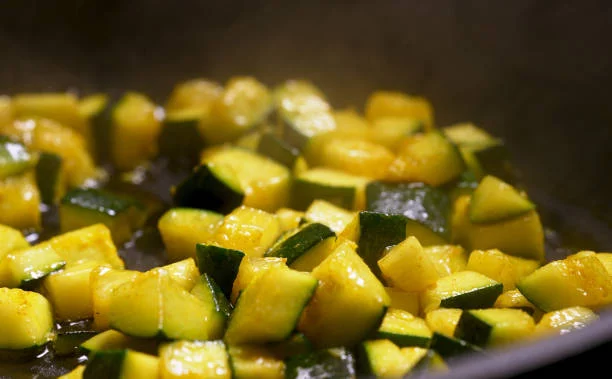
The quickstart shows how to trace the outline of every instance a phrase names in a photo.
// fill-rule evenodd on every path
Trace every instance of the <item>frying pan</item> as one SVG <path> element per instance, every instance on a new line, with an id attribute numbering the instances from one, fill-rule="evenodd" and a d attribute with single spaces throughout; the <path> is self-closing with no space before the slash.
<path id="1" fill-rule="evenodd" d="M 271 86 L 289 78 L 308 78 L 323 89 L 335 107 L 362 107 L 367 95 L 377 89 L 398 90 L 427 97 L 434 105 L 437 125 L 443 126 L 462 121 L 472 121 L 505 141 L 531 197 L 537 202 L 545 226 L 556 232 L 557 244 L 546 251 L 550 259 L 561 258 L 573 249 L 612 251 L 612 147 L 612 111 L 607 90 L 612 87 L 612 56 L 607 39 L 612 35 L 612 6 L 605 0 L 584 2 L 515 0 L 511 2 L 469 1 L 333 1 L 205 1 L 113 0 L 65 1 L 5 0 L 0 4 L 0 93 L 75 90 L 82 94 L 100 91 L 115 95 L 127 90 L 143 91 L 162 104 L 174 83 L 199 76 L 223 81 L 233 75 L 252 75 Z M 562 372 L 575 368 L 595 372 L 608 369 L 606 360 L 599 356 L 612 354 L 612 314 L 608 311 L 593 325 L 561 337 L 496 350 L 486 358 L 469 356 L 454 363 L 450 372 L 437 374 L 436 378 L 518 378 Z M 47 377 L 59 374 L 54 362 L 43 362 L 23 369 L 25 376 Z M 122 252 L 130 265 L 142 268 L 155 262 L 134 248 Z"/>

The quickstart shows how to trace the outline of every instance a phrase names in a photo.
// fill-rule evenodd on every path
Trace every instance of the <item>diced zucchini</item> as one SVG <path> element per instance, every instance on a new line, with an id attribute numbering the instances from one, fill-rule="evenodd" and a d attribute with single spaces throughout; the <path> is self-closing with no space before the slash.
<path id="1" fill-rule="evenodd" d="M 127 349 L 121 350 L 106 350 L 93 352 L 87 362 L 83 375 L 83 379 L 107 378 L 110 379 L 127 379 L 156 378 L 160 376 L 159 363 L 159 357 Z"/>
<path id="2" fill-rule="evenodd" d="M 281 138 L 278 137 L 273 133 L 269 131 L 261 134 L 261 136 L 257 144 L 256 152 L 271 159 L 293 171 L 293 170 L 300 155 L 300 151 L 296 148 L 288 144 Z"/>
<path id="3" fill-rule="evenodd" d="M 335 139 L 328 139 L 322 147 L 317 161 L 320 166 L 329 168 L 355 175 L 375 179 L 384 179 L 387 168 L 394 159 L 394 154 L 384 146 L 373 142 L 357 138 L 345 138 L 339 137 Z"/>
<path id="4" fill-rule="evenodd" d="M 372 122 L 380 118 L 393 117 L 406 117 L 421 121 L 429 131 L 434 125 L 434 121 L 433 108 L 427 99 L 417 96 L 413 96 L 397 91 L 376 91 L 369 95 L 366 101 L 365 108 L 365 117 Z"/>
<path id="5" fill-rule="evenodd" d="M 298 332 L 294 332 L 291 336 L 283 341 L 272 343 L 266 344 L 265 346 L 271 353 L 280 358 L 285 359 L 291 356 L 301 354 L 312 352 L 313 348 L 312 344 L 304 334 Z"/>
<path id="6" fill-rule="evenodd" d="M 328 227 L 320 223 L 314 223 L 308 222 L 299 226 L 294 230 L 288 232 L 277 240 L 266 252 L 264 256 L 271 257 L 282 257 L 287 259 L 287 264 L 291 267 L 304 271 L 309 271 L 324 259 L 331 250 L 335 241 L 335 233 Z M 300 268 L 295 268 L 296 264 Z"/>
<path id="7" fill-rule="evenodd" d="M 57 333 L 56 339 L 53 342 L 52 347 L 54 356 L 62 358 L 73 357 L 81 355 L 83 352 L 80 345 L 87 340 L 98 334 L 96 331 L 90 330 L 63 331 L 61 328 Z"/>
<path id="8" fill-rule="evenodd" d="M 79 104 L 78 99 L 73 93 L 22 93 L 13 97 L 14 114 L 16 119 L 37 118 L 45 118 L 52 119 L 75 130 L 83 135 L 86 135 L 86 124 L 79 111 Z"/>
<path id="9" fill-rule="evenodd" d="M 55 271 L 62 269 L 65 265 L 66 261 L 54 251 L 39 245 L 30 247 L 28 244 L 28 247 L 13 250 L 9 252 L 2 258 L 0 258 L 0 286 L 13 288 L 16 287 L 30 287 L 38 280 L 46 276 Z"/>
<path id="10" fill-rule="evenodd" d="M 470 222 L 468 213 L 470 201 L 468 197 L 461 197 L 456 200 L 453 217 L 454 241 L 461 244 L 465 245 L 468 250 L 477 250 L 498 249 L 506 254 L 534 260 L 541 262 L 545 261 L 544 238 L 544 230 L 538 212 L 534 210 L 515 218 L 489 224 L 475 224 Z"/>
<path id="11" fill-rule="evenodd" d="M 40 231 L 42 227 L 42 217 L 40 209 L 40 193 L 36 184 L 35 175 L 33 169 L 16 176 L 11 176 L 0 180 L 0 224 L 4 224 L 21 230 L 28 229 Z"/>
<path id="12" fill-rule="evenodd" d="M 411 236 L 400 243 L 391 247 L 385 255 L 381 258 L 377 262 L 386 284 L 406 291 L 422 291 L 435 284 L 439 277 L 436 267 L 428 255 L 426 255 L 422 247 L 416 238 Z"/>
<path id="13" fill-rule="evenodd" d="M 30 152 L 28 148 L 19 142 L 13 141 L 7 137 L 0 136 L 0 180 L 4 179 L 10 176 L 19 175 L 32 168 L 36 165 L 38 159 L 37 155 Z"/>
<path id="14" fill-rule="evenodd" d="M 427 133 L 414 135 L 406 138 L 398 149 L 397 155 L 394 161 L 390 164 L 386 178 L 391 181 L 404 181 L 423 182 L 432 186 L 438 186 L 449 182 L 459 177 L 465 168 L 465 164 L 456 146 L 451 142 L 439 131 L 432 131 Z"/>
<path id="15" fill-rule="evenodd" d="M 126 334 L 137 337 L 154 337 L 159 336 L 171 339 L 202 340 L 207 340 L 218 324 L 207 317 L 216 309 L 211 309 L 211 304 L 206 304 L 175 282 L 165 270 L 151 270 L 138 276 L 135 280 L 127 282 L 115 288 L 111 299 L 109 311 L 110 327 Z"/>
<path id="16" fill-rule="evenodd" d="M 232 286 L 232 291 L 230 299 L 234 305 L 242 291 L 253 281 L 259 276 L 272 268 L 280 266 L 286 267 L 286 258 L 268 257 L 254 257 L 246 256 L 241 261 L 238 272 Z"/>
<path id="17" fill-rule="evenodd" d="M 451 337 L 453 336 L 457 325 L 462 313 L 462 309 L 456 308 L 439 308 L 429 311 L 425 315 L 425 320 L 431 331 Z"/>
<path id="18" fill-rule="evenodd" d="M 64 195 L 66 191 L 66 181 L 63 166 L 63 160 L 58 154 L 43 152 L 39 154 L 39 159 L 36 168 L 36 181 L 42 202 L 49 205 L 54 204 L 58 204 L 60 200 Z"/>
<path id="19" fill-rule="evenodd" d="M 195 284 L 200 281 L 200 273 L 194 258 L 189 257 L 182 260 L 161 266 L 152 268 L 148 271 L 161 270 L 166 271 L 169 276 L 174 282 L 178 284 L 187 291 L 191 291 Z"/>
<path id="20" fill-rule="evenodd" d="M 410 363 L 410 368 L 408 372 L 409 375 L 418 377 L 422 373 L 435 373 L 448 370 L 448 366 L 441 356 L 436 351 L 429 348 L 413 347 L 405 347 L 400 350 Z"/>
<path id="21" fill-rule="evenodd" d="M 361 343 L 357 359 L 359 371 L 376 378 L 402 378 L 410 369 L 410 362 L 406 356 L 401 352 L 399 347 L 391 341 L 387 339 L 377 339 L 373 340 L 367 340 Z"/>
<path id="22" fill-rule="evenodd" d="M 51 250 L 61 257 L 68 264 L 75 264 L 86 261 L 96 261 L 109 264 L 114 268 L 124 268 L 125 264 L 123 260 L 119 255 L 117 249 L 112 240 L 110 230 L 104 224 L 96 224 L 57 235 L 32 247 L 31 249 Z"/>
<path id="23" fill-rule="evenodd" d="M 220 227 L 217 229 L 212 241 L 223 247 L 238 250 L 244 252 L 247 256 L 261 257 L 279 237 L 281 233 L 280 224 L 275 215 L 256 208 L 248 207 L 243 205 L 234 209 L 232 212 L 226 215 Z"/>
<path id="24" fill-rule="evenodd" d="M 332 108 L 320 90 L 310 82 L 302 80 L 288 80 L 274 89 L 274 101 L 275 107 L 283 127 L 283 138 L 290 145 L 302 150 L 306 144 L 313 136 L 327 132 L 336 129 L 336 124 L 332 112 Z"/>
<path id="25" fill-rule="evenodd" d="M 545 313 L 536 324 L 534 332 L 537 336 L 541 336 L 562 335 L 585 327 L 598 320 L 599 320 L 600 316 L 590 308 L 579 306 L 573 306 Z"/>
<path id="26" fill-rule="evenodd" d="M 445 241 L 450 241 L 451 226 L 450 221 L 452 208 L 450 198 L 447 192 L 423 183 L 389 183 L 378 181 L 374 181 L 367 184 L 365 192 L 366 196 L 366 210 L 374 212 L 393 214 L 401 214 L 427 227 Z"/>
<path id="27" fill-rule="evenodd" d="M 520 193 L 516 188 L 494 176 L 486 175 L 480 182 L 478 186 L 473 193 L 470 203 L 469 212 L 470 221 L 474 223 L 487 223 L 496 222 L 517 217 L 527 213 L 535 208 L 535 204 L 529 200 L 526 196 Z"/>
<path id="28" fill-rule="evenodd" d="M 189 109 L 199 109 L 205 112 L 209 112 L 213 101 L 219 97 L 223 91 L 223 86 L 215 81 L 203 78 L 195 78 L 180 82 L 173 88 L 166 101 L 165 108 L 169 111 L 173 111 Z"/>
<path id="29" fill-rule="evenodd" d="M 71 265 L 62 270 L 47 276 L 43 281 L 42 288 L 43 292 L 51 303 L 53 308 L 55 319 L 61 321 L 72 321 L 90 318 L 93 316 L 92 294 L 90 275 L 94 269 L 101 265 L 101 262 L 90 261 L 86 261 L 81 263 Z"/>
<path id="30" fill-rule="evenodd" d="M 265 156 L 258 153 L 237 147 L 232 146 L 223 148 L 214 147 L 211 152 L 205 151 L 202 155 L 202 163 L 228 166 L 235 172 L 240 186 L 245 195 L 243 204 L 251 207 L 273 212 L 279 208 L 287 205 L 291 181 L 291 173 L 288 168 Z"/>
<path id="31" fill-rule="evenodd" d="M 354 355 L 349 349 L 342 347 L 336 347 L 334 348 L 321 349 L 312 352 L 293 356 L 288 358 L 285 362 L 286 366 L 285 374 L 285 378 L 291 379 L 325 377 L 334 378 L 356 378 L 357 374 L 356 369 L 356 360 Z"/>
<path id="32" fill-rule="evenodd" d="M 377 329 L 390 302 L 389 298 L 382 284 L 375 276 L 350 243 L 342 243 L 337 246 L 333 253 L 312 270 L 312 275 L 320 281 L 312 300 L 306 307 L 298 326 L 298 331 L 303 332 L 316 347 L 354 346 L 373 330 Z M 348 313 L 352 317 L 345 317 Z"/>
<path id="33" fill-rule="evenodd" d="M 426 313 L 439 307 L 468 309 L 487 308 L 491 307 L 497 298 L 503 291 L 503 287 L 502 283 L 496 281 L 482 274 L 467 270 L 454 273 L 438 279 L 435 286 L 426 290 L 422 294 L 421 302 L 424 312 Z"/>
<path id="34" fill-rule="evenodd" d="M 245 255 L 243 252 L 210 244 L 204 244 L 198 243 L 196 247 L 197 265 L 201 273 L 209 275 L 220 288 L 227 299 L 231 298 L 232 288 L 239 271 L 241 263 Z"/>
<path id="35" fill-rule="evenodd" d="M 204 118 L 200 124 L 200 130 L 207 144 L 220 144 L 234 140 L 242 134 L 263 123 L 272 109 L 272 96 L 269 89 L 262 83 L 252 77 L 246 76 L 237 76 L 229 79 L 222 93 L 216 98 L 212 100 L 208 117 Z"/>
<path id="36" fill-rule="evenodd" d="M 0 261 L 9 253 L 15 250 L 29 247 L 30 245 L 20 230 L 4 225 L 0 224 L 0 241 L 2 241 L 2 244 L 0 244 Z"/>
<path id="37" fill-rule="evenodd" d="M 602 252 L 598 253 L 596 253 L 596 257 L 600 260 L 608 272 L 612 275 L 612 253 Z"/>
<path id="38" fill-rule="evenodd" d="M 159 359 L 159 369 L 161 378 L 181 378 L 185 377 L 212 378 L 221 378 L 232 379 L 232 373 L 228 354 L 225 344 L 221 341 L 218 340 L 214 341 L 178 341 L 166 344 L 160 348 Z"/>
<path id="39" fill-rule="evenodd" d="M 377 277 L 382 278 L 380 268 L 378 262 L 386 248 L 397 244 L 406 239 L 406 230 L 407 218 L 402 215 L 390 215 L 382 213 L 368 212 L 359 212 L 357 230 L 356 240 L 358 247 L 357 251 L 372 271 Z"/>
<path id="40" fill-rule="evenodd" d="M 291 189 L 290 206 L 295 209 L 300 210 L 304 210 L 308 208 L 312 202 L 318 199 L 322 199 L 342 208 L 349 210 L 363 210 L 365 207 L 365 186 L 371 180 L 366 177 L 353 175 L 342 171 L 325 168 L 313 168 L 302 173 L 295 178 Z"/>
<path id="41" fill-rule="evenodd" d="M 385 291 L 386 291 L 390 299 L 390 308 L 400 309 L 409 312 L 414 315 L 418 315 L 420 311 L 419 298 L 419 292 L 407 292 L 396 288 L 390 287 L 385 287 Z"/>
<path id="42" fill-rule="evenodd" d="M 227 321 L 231 314 L 233 309 L 232 305 L 216 283 L 210 276 L 204 273 L 195 285 L 190 292 L 207 306 L 210 311 L 207 317 L 211 325 L 209 329 L 209 339 L 222 339 L 226 327 Z"/>
<path id="43" fill-rule="evenodd" d="M 22 142 L 33 152 L 44 152 L 57 154 L 62 158 L 66 181 L 68 186 L 73 187 L 86 185 L 99 179 L 100 173 L 90 153 L 86 139 L 79 133 L 50 119 L 30 119 L 26 120 L 19 120 L 3 127 L 0 132 L 15 138 Z"/>
<path id="44" fill-rule="evenodd" d="M 108 227 L 115 244 L 121 245 L 131 239 L 133 232 L 138 228 L 137 221 L 141 219 L 139 213 L 142 213 L 139 204 L 104 190 L 89 188 L 75 188 L 68 191 L 61 199 L 59 208 L 60 226 L 62 233 L 101 223 Z"/>
<path id="45" fill-rule="evenodd" d="M 484 350 L 478 346 L 461 339 L 436 332 L 433 332 L 430 347 L 435 351 L 446 361 L 459 356 L 464 356 L 467 354 L 485 354 Z"/>
<path id="46" fill-rule="evenodd" d="M 248 285 L 238 299 L 229 321 L 224 340 L 233 345 L 251 343 L 278 342 L 287 339 L 295 328 L 304 308 L 317 288 L 317 279 L 309 274 L 282 267 L 270 269 L 254 280 Z"/>
<path id="47" fill-rule="evenodd" d="M 486 309 L 464 310 L 456 327 L 454 337 L 459 338 L 477 346 L 485 347 L 505 345 L 527 339 L 534 332 L 535 324 L 534 319 L 527 313 L 519 309 L 510 309 L 488 308 Z"/>
<path id="48" fill-rule="evenodd" d="M 105 163 L 110 159 L 110 155 L 112 132 L 112 112 L 114 105 L 109 96 L 103 93 L 96 93 L 91 95 L 86 96 L 79 101 L 79 111 L 84 120 L 88 123 L 89 134 L 90 138 L 90 144 L 89 148 L 97 163 Z"/>
<path id="49" fill-rule="evenodd" d="M 470 253 L 466 269 L 484 274 L 490 278 L 502 283 L 505 291 L 511 290 L 515 288 L 517 282 L 537 269 L 541 265 L 538 261 L 526 259 L 505 254 L 497 249 L 490 249 L 488 250 L 475 250 Z"/>
<path id="50" fill-rule="evenodd" d="M 159 155 L 168 159 L 172 162 L 180 163 L 192 166 L 198 162 L 200 152 L 204 147 L 204 141 L 199 130 L 199 125 L 203 116 L 203 110 L 199 109 L 181 109 L 166 113 L 158 139 Z"/>
<path id="51" fill-rule="evenodd" d="M 298 227 L 301 222 L 305 217 L 305 211 L 298 211 L 290 208 L 282 207 L 275 211 L 275 215 L 276 215 L 281 225 L 281 230 L 284 232 L 291 230 Z M 314 219 L 310 221 L 315 221 Z"/>
<path id="52" fill-rule="evenodd" d="M 541 311 L 536 307 L 517 289 L 514 289 L 503 292 L 501 295 L 499 295 L 494 304 L 493 307 L 498 308 L 506 308 L 519 309 L 529 314 L 537 320 L 541 315 Z"/>
<path id="53" fill-rule="evenodd" d="M 109 328 L 109 309 L 114 289 L 122 284 L 133 280 L 139 275 L 139 271 L 120 269 L 115 269 L 107 265 L 100 265 L 92 270 L 90 275 L 91 300 L 93 312 L 93 328 L 100 331 L 105 330 Z"/>
<path id="54" fill-rule="evenodd" d="M 225 214 L 230 212 L 243 203 L 245 195 L 238 178 L 236 174 L 232 168 L 227 166 L 208 163 L 197 166 L 192 173 L 177 185 L 172 195 L 173 201 L 175 207 L 183 207 L 203 209 Z"/>
<path id="55" fill-rule="evenodd" d="M 370 137 L 373 141 L 386 147 L 392 151 L 396 151 L 402 140 L 405 137 L 424 132 L 425 131 L 424 124 L 422 121 L 409 117 L 388 116 L 377 118 L 372 122 L 370 129 Z"/>
<path id="56" fill-rule="evenodd" d="M 355 213 L 344 208 L 338 206 L 328 201 L 321 199 L 315 199 L 305 211 L 303 217 L 310 222 L 317 222 L 328 226 L 333 231 L 336 233 L 340 233 L 352 220 L 355 215 Z"/>
<path id="57" fill-rule="evenodd" d="M 381 324 L 376 333 L 376 338 L 389 340 L 400 347 L 411 346 L 428 347 L 432 333 L 424 319 L 418 317 L 404 310 L 393 308 L 389 308 L 386 313 Z"/>
<path id="58" fill-rule="evenodd" d="M 129 349 L 153 355 L 157 355 L 159 342 L 158 340 L 149 338 L 139 338 L 126 335 L 118 331 L 112 329 L 108 329 L 93 336 L 82 343 L 81 342 L 80 348 L 85 352 L 89 354 L 101 351 L 108 351 Z"/>
<path id="59" fill-rule="evenodd" d="M 283 360 L 279 358 L 268 349 L 260 345 L 245 345 L 243 346 L 228 346 L 228 352 L 229 352 L 233 378 L 238 379 L 262 378 L 269 379 L 285 379 L 285 364 Z"/>
<path id="60" fill-rule="evenodd" d="M 115 168 L 121 171 L 128 171 L 146 162 L 155 156 L 158 151 L 157 141 L 161 128 L 161 122 L 156 105 L 145 95 L 137 92 L 127 92 L 119 99 L 112 112 L 112 126 L 110 150 L 111 160 Z"/>
<path id="61" fill-rule="evenodd" d="M 463 146 L 481 146 L 495 142 L 495 138 L 483 129 L 478 127 L 472 123 L 467 122 L 465 123 L 460 123 L 447 126 L 442 129 L 443 133 L 455 144 Z"/>
<path id="62" fill-rule="evenodd" d="M 196 257 L 196 246 L 198 243 L 205 242 L 211 239 L 223 220 L 223 215 L 213 211 L 191 208 L 171 208 L 164 213 L 159 219 L 157 224 L 163 244 L 165 248 L 167 259 L 171 262 L 178 261 L 190 257 Z"/>
<path id="63" fill-rule="evenodd" d="M 468 254 L 464 248 L 460 245 L 445 244 L 443 245 L 438 245 L 428 246 L 423 248 L 424 252 L 435 266 L 439 276 L 442 277 L 465 269 L 468 261 Z"/>
<path id="64" fill-rule="evenodd" d="M 543 311 L 548 312 L 572 306 L 583 306 L 591 308 L 603 307 L 612 303 L 612 277 L 608 272 L 595 253 L 591 251 L 582 251 L 571 255 L 564 259 L 550 262 L 540 267 L 530 274 L 523 278 L 517 283 L 517 287 L 528 300 Z"/>
<path id="65" fill-rule="evenodd" d="M 2 321 L 0 324 L 0 349 L 25 349 L 46 344 L 54 338 L 54 323 L 51 305 L 47 299 L 42 295 L 36 292 L 25 291 L 20 289 L 11 289 L 4 287 L 0 287 L 0 318 Z"/>

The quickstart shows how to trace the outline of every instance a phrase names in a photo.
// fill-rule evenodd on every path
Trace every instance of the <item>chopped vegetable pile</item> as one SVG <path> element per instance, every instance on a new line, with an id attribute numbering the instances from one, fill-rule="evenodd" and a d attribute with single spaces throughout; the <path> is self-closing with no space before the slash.
<path id="1" fill-rule="evenodd" d="M 544 227 L 537 206 L 523 186 L 502 141 L 470 122 L 437 126 L 431 104 L 423 98 L 392 91 L 372 92 L 362 109 L 335 109 L 317 86 L 305 80 L 289 80 L 271 88 L 252 77 L 234 77 L 224 84 L 199 78 L 179 83 L 161 106 L 143 93 L 127 92 L 115 99 L 105 94 L 33 93 L 0 97 L 0 367 L 15 373 L 38 362 L 50 365 L 64 378 L 352 378 L 364 375 L 387 378 L 451 369 L 455 357 L 489 353 L 492 349 L 564 334 L 596 322 L 601 311 L 612 303 L 612 253 L 583 250 L 553 261 L 546 256 Z M 144 233 L 155 234 L 163 259 L 151 268 L 131 263 Z M 166 178 L 160 193 L 147 184 L 159 177 Z"/>

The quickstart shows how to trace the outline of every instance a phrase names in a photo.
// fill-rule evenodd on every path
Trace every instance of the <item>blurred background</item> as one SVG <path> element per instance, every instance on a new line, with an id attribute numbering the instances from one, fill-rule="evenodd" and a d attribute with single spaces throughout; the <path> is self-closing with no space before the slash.
<path id="1" fill-rule="evenodd" d="M 244 1 L 229 0 L 220 2 L 185 0 L 178 2 L 155 0 L 87 0 L 66 1 L 4 0 L 0 6 L 0 93 L 73 89 L 80 92 L 139 90 L 162 102 L 176 82 L 193 77 L 207 77 L 222 81 L 233 75 L 254 75 L 269 86 L 292 77 L 307 77 L 324 90 L 334 106 L 362 108 L 367 94 L 376 89 L 394 89 L 428 97 L 434 106 L 438 126 L 470 120 L 506 141 L 528 187 L 555 196 L 578 222 L 568 232 L 589 235 L 588 240 L 576 236 L 576 243 L 612 248 L 612 237 L 602 232 L 606 226 L 579 219 L 591 217 L 573 207 L 586 208 L 608 224 L 612 221 L 611 183 L 612 153 L 612 110 L 607 93 L 612 86 L 612 55 L 607 38 L 612 34 L 612 5 L 606 1 L 571 2 L 518 0 L 509 2 L 439 0 L 434 2 L 410 1 Z M 546 216 L 553 222 L 561 222 L 556 210 Z"/>

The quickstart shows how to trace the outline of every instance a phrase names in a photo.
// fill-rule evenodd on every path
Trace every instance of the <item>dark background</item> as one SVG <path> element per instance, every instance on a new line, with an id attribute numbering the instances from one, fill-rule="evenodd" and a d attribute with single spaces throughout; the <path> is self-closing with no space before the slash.
<path id="1" fill-rule="evenodd" d="M 200 76 L 223 81 L 233 75 L 253 75 L 271 86 L 287 78 L 306 77 L 322 88 L 336 107 L 353 106 L 361 109 L 368 94 L 375 89 L 399 90 L 429 98 L 434 106 L 438 126 L 469 120 L 504 139 L 531 195 L 540 206 L 545 223 L 563 231 L 567 244 L 592 249 L 612 251 L 612 203 L 609 198 L 612 191 L 612 109 L 609 92 L 612 87 L 612 1 L 406 1 L 203 1 L 119 0 L 63 1 L 3 0 L 0 4 L 0 93 L 73 89 L 85 93 L 100 91 L 118 93 L 127 90 L 143 91 L 161 103 L 177 81 Z"/>

